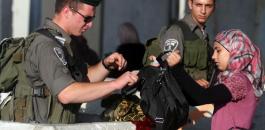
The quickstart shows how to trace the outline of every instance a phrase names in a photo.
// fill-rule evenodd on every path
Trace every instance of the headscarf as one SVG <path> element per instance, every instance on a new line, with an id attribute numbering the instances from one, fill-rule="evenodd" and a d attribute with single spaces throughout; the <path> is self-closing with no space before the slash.
<path id="1" fill-rule="evenodd" d="M 234 73 L 238 72 L 242 72 L 245 74 L 252 84 L 256 97 L 260 97 L 263 93 L 264 87 L 263 80 L 263 71 L 260 52 L 259 48 L 256 47 L 251 41 L 246 34 L 244 34 L 241 30 L 235 29 L 231 29 L 229 30 L 223 31 L 217 34 L 215 41 L 219 43 L 230 53 L 230 57 L 228 65 L 226 70 L 222 72 L 218 75 L 218 83 L 223 83 L 225 79 L 231 77 Z"/>

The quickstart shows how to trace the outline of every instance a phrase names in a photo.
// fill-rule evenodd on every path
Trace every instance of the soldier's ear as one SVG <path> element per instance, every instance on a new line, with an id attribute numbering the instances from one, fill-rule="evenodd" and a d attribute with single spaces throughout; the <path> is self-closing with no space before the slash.
<path id="1" fill-rule="evenodd" d="M 72 17 L 69 15 L 72 15 L 72 12 L 68 6 L 67 6 L 63 8 L 61 14 L 62 12 L 63 16 L 67 19 Z"/>

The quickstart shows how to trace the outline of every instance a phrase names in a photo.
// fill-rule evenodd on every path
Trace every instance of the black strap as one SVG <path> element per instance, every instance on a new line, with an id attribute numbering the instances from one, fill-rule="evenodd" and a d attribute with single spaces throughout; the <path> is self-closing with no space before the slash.
<path id="1" fill-rule="evenodd" d="M 37 32 L 44 35 L 45 36 L 50 38 L 54 40 L 58 45 L 62 47 L 67 63 L 67 66 L 70 71 L 73 78 L 77 81 L 88 81 L 89 83 L 89 79 L 86 77 L 87 67 L 87 66 L 84 66 L 80 67 L 81 63 L 80 65 L 79 63 L 76 59 L 77 57 L 75 58 L 69 54 L 69 52 L 66 46 L 65 46 L 57 39 L 55 37 L 49 30 L 48 28 L 42 28 L 44 29 L 40 29 L 35 32 Z M 79 70 L 78 67 L 82 68 L 84 70 Z M 85 69 L 83 68 L 85 67 Z"/>
<path id="2" fill-rule="evenodd" d="M 173 24 L 172 25 L 172 26 L 176 26 L 180 27 L 184 37 L 184 41 L 194 39 L 198 39 L 199 37 L 195 34 L 193 33 L 189 27 L 185 22 L 180 20 L 181 21 L 178 21 Z"/>
<path id="3" fill-rule="evenodd" d="M 48 37 L 54 40 L 55 42 L 56 40 L 56 43 L 64 49 L 65 49 L 66 49 L 65 46 L 64 47 L 60 41 L 58 41 L 58 38 L 57 40 L 53 34 L 52 35 L 48 28 L 40 28 L 42 29 L 38 29 L 36 32 Z M 67 53 L 67 49 L 66 51 L 66 52 L 63 53 Z M 66 50 L 62 50 L 64 51 L 65 51 Z"/>
<path id="4" fill-rule="evenodd" d="M 69 55 L 67 48 L 63 45 L 62 44 L 59 40 L 55 38 L 55 36 L 47 29 L 49 28 L 43 28 L 36 31 L 37 32 L 54 40 L 54 42 L 55 40 L 57 44 L 62 47 L 64 54 L 69 65 L 72 66 L 74 65 L 74 61 L 72 57 L 71 59 L 70 53 Z"/>
<path id="5" fill-rule="evenodd" d="M 72 60 L 69 59 L 72 59 L 68 56 L 70 56 L 68 53 L 67 48 L 63 45 L 62 44 L 58 39 L 56 39 L 54 35 L 50 32 L 48 28 L 42 28 L 35 31 L 36 32 L 52 39 L 61 47 L 62 47 L 63 51 L 67 61 L 68 62 L 70 61 L 70 65 L 74 64 L 73 63 Z M 41 97 L 45 97 L 47 92 L 45 91 L 48 91 L 44 89 L 46 88 L 34 88 L 33 91 L 33 96 Z M 69 65 L 66 66 L 70 69 Z"/>
<path id="6" fill-rule="evenodd" d="M 163 52 L 160 54 L 159 55 L 156 59 L 160 65 L 160 67 L 164 68 L 168 67 L 168 65 L 166 59 L 167 56 L 170 51 L 166 51 L 164 52 Z"/>

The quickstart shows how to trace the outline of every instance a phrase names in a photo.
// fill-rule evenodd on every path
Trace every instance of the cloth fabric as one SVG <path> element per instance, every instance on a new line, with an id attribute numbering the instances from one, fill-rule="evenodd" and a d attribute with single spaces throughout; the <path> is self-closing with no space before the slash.
<path id="1" fill-rule="evenodd" d="M 230 59 L 227 70 L 219 74 L 219 79 L 218 83 L 222 83 L 227 84 L 227 83 L 223 81 L 230 77 L 235 73 L 242 71 L 244 72 L 244 73 L 248 78 L 250 80 L 255 91 L 254 91 L 256 96 L 259 97 L 261 96 L 263 92 L 262 77 L 262 67 L 261 60 L 260 51 L 243 32 L 239 30 L 235 29 L 225 31 L 221 32 L 216 36 L 215 40 L 219 43 L 230 52 Z"/>

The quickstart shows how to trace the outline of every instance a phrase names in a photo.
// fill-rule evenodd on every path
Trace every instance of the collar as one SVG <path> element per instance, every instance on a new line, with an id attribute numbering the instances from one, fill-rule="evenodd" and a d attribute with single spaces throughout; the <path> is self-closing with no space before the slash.
<path id="1" fill-rule="evenodd" d="M 47 18 L 45 20 L 44 27 L 48 28 L 49 29 L 53 31 L 51 32 L 56 34 L 55 35 L 56 37 L 60 37 L 64 39 L 64 43 L 70 43 L 71 41 L 71 37 L 58 25 L 51 20 L 53 19 Z"/>
<path id="2" fill-rule="evenodd" d="M 185 15 L 185 16 L 182 20 L 188 25 L 192 32 L 195 32 L 196 28 L 197 29 L 201 30 L 200 29 L 198 25 L 194 20 L 191 15 L 192 14 L 187 14 L 189 15 Z M 203 30 L 205 30 L 206 26 L 203 26 Z"/>

